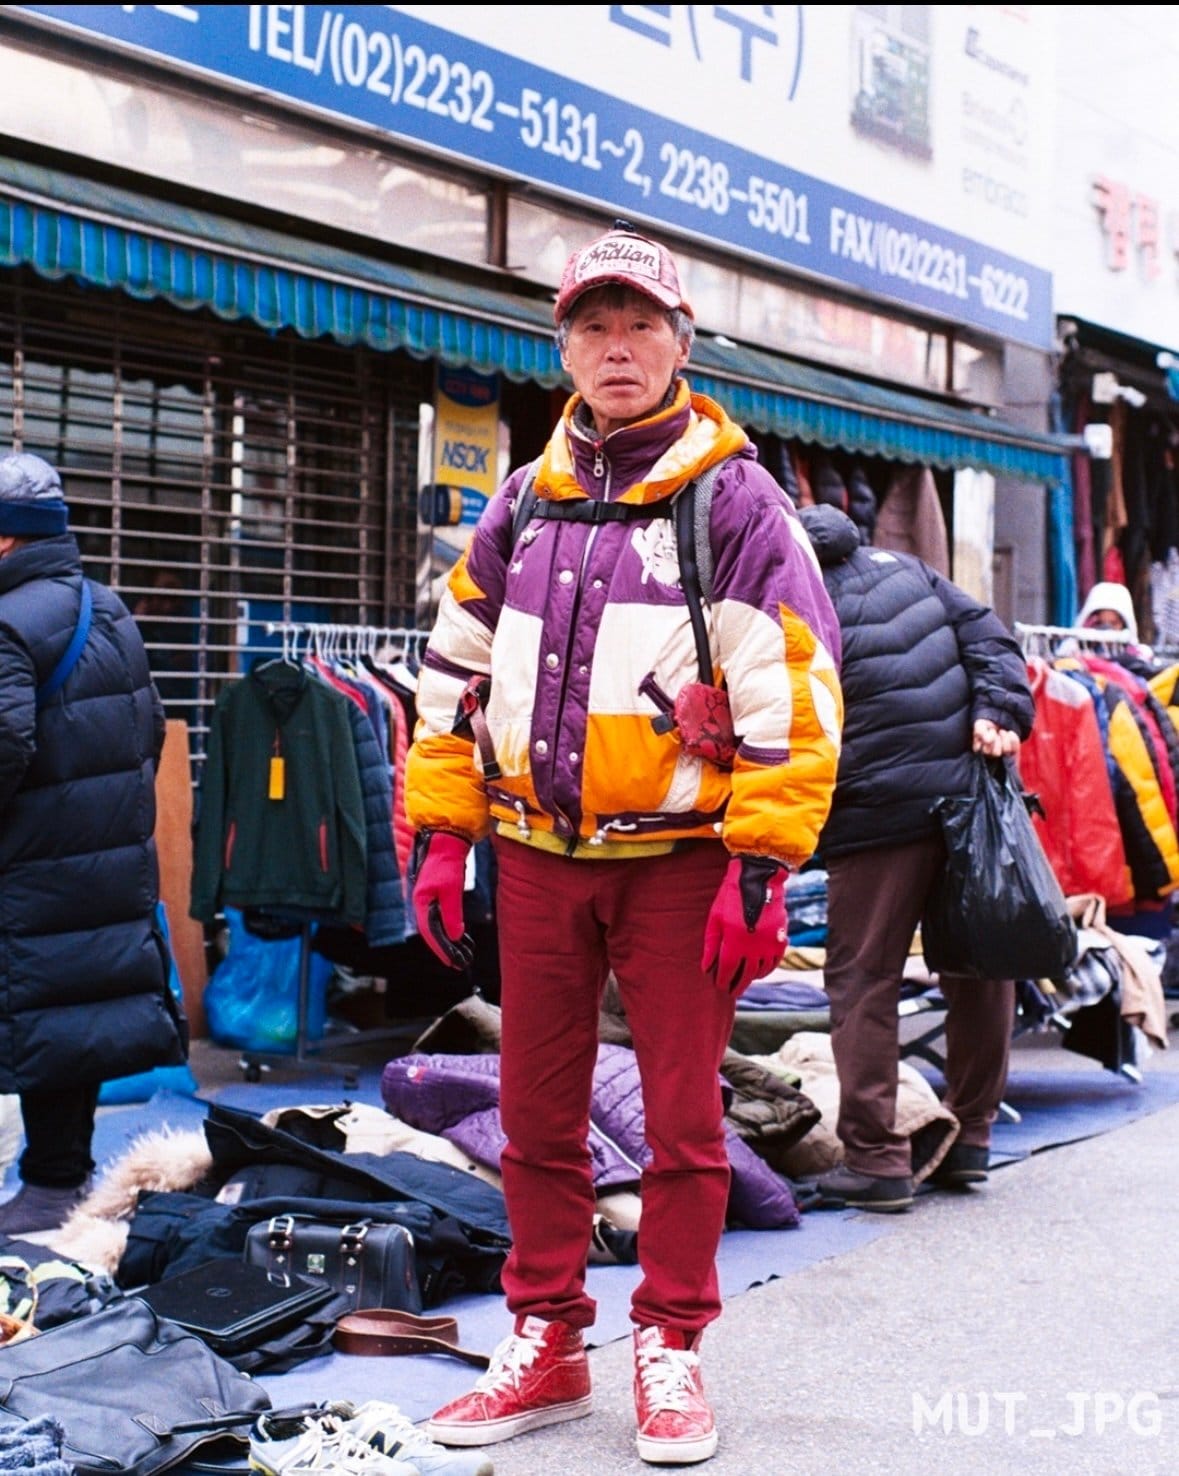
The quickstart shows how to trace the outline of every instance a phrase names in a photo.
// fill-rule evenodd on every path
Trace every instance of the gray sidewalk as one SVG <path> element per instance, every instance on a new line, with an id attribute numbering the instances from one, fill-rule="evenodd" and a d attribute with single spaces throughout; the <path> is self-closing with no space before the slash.
<path id="1" fill-rule="evenodd" d="M 709 1475 L 822 1476 L 835 1472 L 957 1476 L 1051 1473 L 1055 1476 L 1158 1476 L 1179 1471 L 1179 1214 L 1179 1107 L 1172 1107 L 1095 1138 L 1051 1149 L 997 1170 L 983 1189 L 966 1194 L 922 1194 L 909 1214 L 889 1218 L 889 1232 L 863 1247 L 732 1298 L 704 1341 L 704 1371 L 721 1430 L 720 1451 L 699 1469 Z M 591 1418 L 532 1433 L 493 1448 L 496 1476 L 589 1476 L 650 1470 L 633 1451 L 630 1341 L 618 1341 L 591 1352 L 597 1406 Z M 1179 1071 L 1179 1049 L 1151 1057 L 1147 1071 Z M 1049 1048 L 1034 1053 L 1041 1065 L 1061 1056 Z"/>

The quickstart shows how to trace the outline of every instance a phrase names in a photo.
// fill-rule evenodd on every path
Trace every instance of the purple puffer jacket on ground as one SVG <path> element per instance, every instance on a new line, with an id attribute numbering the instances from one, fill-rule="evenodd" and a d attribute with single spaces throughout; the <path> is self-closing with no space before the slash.
<path id="1" fill-rule="evenodd" d="M 480 1164 L 498 1170 L 506 1141 L 499 1115 L 499 1056 L 495 1054 L 413 1054 L 388 1061 L 381 1077 L 382 1100 L 388 1111 L 414 1128 L 447 1138 Z M 589 1146 L 596 1192 L 636 1186 L 650 1154 L 645 1142 L 641 1092 L 636 1056 L 628 1047 L 602 1043 L 599 1048 L 593 1087 Z M 730 1226 L 754 1229 L 790 1228 L 799 1224 L 800 1214 L 788 1182 L 769 1167 L 725 1120 L 725 1131 L 732 1174 L 728 1215 Z"/>

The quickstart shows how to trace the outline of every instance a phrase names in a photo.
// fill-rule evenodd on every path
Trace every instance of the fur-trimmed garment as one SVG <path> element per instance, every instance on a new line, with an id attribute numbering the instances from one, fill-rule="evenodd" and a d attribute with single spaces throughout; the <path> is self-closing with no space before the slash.
<path id="1" fill-rule="evenodd" d="M 127 1241 L 129 1226 L 141 1193 L 191 1190 L 209 1175 L 214 1163 L 203 1131 L 166 1128 L 146 1132 L 134 1141 L 126 1154 L 105 1170 L 93 1192 L 86 1197 L 59 1229 L 28 1237 L 55 1250 L 59 1254 L 92 1269 L 114 1276 Z"/>

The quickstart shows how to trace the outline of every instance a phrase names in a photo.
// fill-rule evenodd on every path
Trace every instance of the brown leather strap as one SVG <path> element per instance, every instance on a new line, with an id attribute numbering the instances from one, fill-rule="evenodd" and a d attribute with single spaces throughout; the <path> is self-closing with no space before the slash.
<path id="1" fill-rule="evenodd" d="M 476 675 L 469 679 L 460 697 L 456 722 L 456 731 L 464 724 L 468 725 L 479 751 L 484 780 L 494 780 L 501 777 L 502 771 L 498 763 L 490 730 L 485 717 L 484 708 L 490 687 L 488 677 Z"/>
<path id="2" fill-rule="evenodd" d="M 459 1346 L 457 1321 L 451 1316 L 420 1316 L 407 1312 L 383 1309 L 369 1309 L 348 1314 L 339 1319 L 333 1339 L 334 1347 L 342 1353 L 380 1356 L 426 1353 L 443 1353 L 480 1367 L 487 1367 L 490 1361 L 487 1355 Z"/>

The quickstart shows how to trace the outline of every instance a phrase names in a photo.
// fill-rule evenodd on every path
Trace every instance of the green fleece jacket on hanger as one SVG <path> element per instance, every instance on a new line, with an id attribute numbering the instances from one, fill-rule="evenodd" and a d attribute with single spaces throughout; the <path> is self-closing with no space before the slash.
<path id="1" fill-rule="evenodd" d="M 215 703 L 199 797 L 191 907 L 192 917 L 210 922 L 221 907 L 262 908 L 361 926 L 365 921 L 367 855 L 363 794 L 352 730 L 345 705 L 350 699 L 291 662 L 278 659 L 257 663 L 245 678 L 224 688 Z"/>

